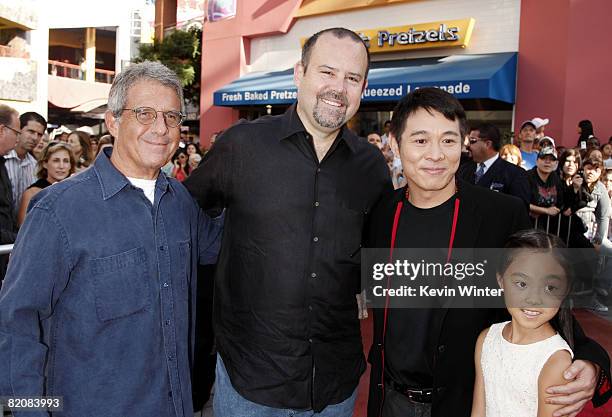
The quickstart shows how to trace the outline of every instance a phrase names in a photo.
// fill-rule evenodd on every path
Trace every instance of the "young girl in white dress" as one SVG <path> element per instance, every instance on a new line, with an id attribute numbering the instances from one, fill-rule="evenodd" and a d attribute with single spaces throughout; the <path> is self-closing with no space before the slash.
<path id="1" fill-rule="evenodd" d="M 569 292 L 572 272 L 570 259 L 562 241 L 554 236 L 538 230 L 528 230 L 513 235 L 507 245 L 498 269 L 497 279 L 504 292 L 505 303 L 512 318 L 510 322 L 498 323 L 483 331 L 478 338 L 475 353 L 476 376 L 473 401 L 472 417 L 549 417 L 562 406 L 545 403 L 547 387 L 566 383 L 562 374 L 570 365 L 574 356 L 571 348 L 573 344 L 571 315 L 565 299 Z"/>

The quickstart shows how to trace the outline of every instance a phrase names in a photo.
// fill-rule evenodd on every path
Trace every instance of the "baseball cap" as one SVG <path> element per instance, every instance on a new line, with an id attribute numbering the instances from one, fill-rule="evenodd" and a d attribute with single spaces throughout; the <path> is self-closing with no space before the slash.
<path id="1" fill-rule="evenodd" d="M 76 131 L 84 132 L 90 136 L 94 136 L 94 132 L 92 128 L 89 126 L 82 126 L 78 128 L 77 127 Z"/>
<path id="2" fill-rule="evenodd" d="M 55 140 L 64 133 L 69 134 L 73 132 L 70 129 L 63 125 L 60 126 L 60 127 L 53 130 L 50 136 L 51 141 L 52 140 Z"/>
<path id="3" fill-rule="evenodd" d="M 535 129 L 537 129 L 536 125 L 530 120 L 525 120 L 521 125 L 519 131 L 523 129 L 526 125 L 530 125 Z"/>
<path id="4" fill-rule="evenodd" d="M 556 147 L 555 140 L 551 137 L 547 136 L 543 136 L 543 137 L 539 139 L 539 143 L 541 148 L 543 148 L 547 146 L 551 146 L 554 148 Z M 550 145 L 543 145 L 543 141 L 544 143 L 545 141 L 549 141 L 550 143 Z"/>
<path id="5" fill-rule="evenodd" d="M 552 156 L 556 161 L 557 159 L 557 154 L 556 150 L 552 147 L 544 147 L 539 151 L 538 156 L 539 159 L 543 159 L 547 156 Z"/>
<path id="6" fill-rule="evenodd" d="M 549 119 L 543 119 L 538 117 L 534 117 L 531 121 L 535 128 L 538 129 L 549 124 Z"/>

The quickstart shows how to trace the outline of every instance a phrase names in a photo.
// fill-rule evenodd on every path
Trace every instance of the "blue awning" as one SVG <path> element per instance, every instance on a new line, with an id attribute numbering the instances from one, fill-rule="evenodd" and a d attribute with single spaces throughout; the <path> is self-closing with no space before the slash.
<path id="1" fill-rule="evenodd" d="M 515 100 L 517 54 L 515 52 L 478 55 L 456 55 L 439 58 L 429 58 L 398 61 L 373 62 L 368 77 L 368 85 L 362 96 L 362 102 L 379 102 L 396 101 L 414 89 L 427 86 L 442 88 L 460 99 L 491 99 L 513 104 Z M 286 71 L 250 73 L 232 82 L 214 93 L 214 104 L 218 106 L 230 106 L 291 104 L 297 99 L 297 90 L 293 82 L 293 68 Z"/>

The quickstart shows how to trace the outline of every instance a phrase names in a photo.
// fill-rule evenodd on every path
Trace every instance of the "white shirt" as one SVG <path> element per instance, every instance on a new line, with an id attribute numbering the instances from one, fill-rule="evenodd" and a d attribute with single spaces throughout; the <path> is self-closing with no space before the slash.
<path id="1" fill-rule="evenodd" d="M 146 197 L 150 200 L 153 205 L 154 203 L 154 195 L 155 189 L 156 179 L 151 180 L 135 178 L 127 177 L 131 184 L 136 187 L 142 189 Z"/>
<path id="2" fill-rule="evenodd" d="M 481 163 L 477 163 L 477 171 L 478 169 L 482 163 L 485 165 L 483 175 L 485 174 L 492 165 L 499 157 L 499 153 L 496 153 L 494 156 Z"/>
<path id="3" fill-rule="evenodd" d="M 558 334 L 536 342 L 524 345 L 511 343 L 504 338 L 502 333 L 503 329 L 509 322 L 494 324 L 490 327 L 482 346 L 481 363 L 485 389 L 486 417 L 536 417 L 538 408 L 538 380 L 542 369 L 550 357 L 559 350 L 566 350 L 573 358 L 573 352 L 565 340 Z"/>
<path id="4" fill-rule="evenodd" d="M 32 184 L 36 181 L 36 176 L 37 160 L 31 155 L 27 153 L 24 159 L 20 159 L 15 150 L 13 148 L 5 157 L 5 165 L 12 187 L 13 201 L 16 209 L 19 208 L 23 192 Z"/>
<path id="5" fill-rule="evenodd" d="M 383 134 L 381 137 L 381 141 L 383 145 L 389 144 L 389 139 L 387 134 Z"/>

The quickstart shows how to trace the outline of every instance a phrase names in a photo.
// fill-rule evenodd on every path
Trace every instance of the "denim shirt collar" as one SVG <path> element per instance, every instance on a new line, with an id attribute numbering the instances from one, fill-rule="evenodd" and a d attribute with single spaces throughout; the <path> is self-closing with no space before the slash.
<path id="1" fill-rule="evenodd" d="M 102 150 L 102 151 L 95 160 L 93 167 L 98 177 L 101 186 L 103 199 L 106 200 L 110 199 L 125 187 L 130 184 L 129 180 L 113 165 L 110 159 L 112 152 L 112 148 L 109 147 Z M 160 169 L 155 186 L 162 191 L 168 190 L 170 184 L 165 174 Z"/>

